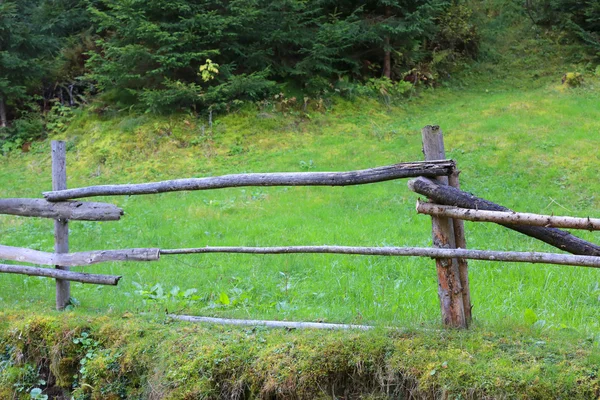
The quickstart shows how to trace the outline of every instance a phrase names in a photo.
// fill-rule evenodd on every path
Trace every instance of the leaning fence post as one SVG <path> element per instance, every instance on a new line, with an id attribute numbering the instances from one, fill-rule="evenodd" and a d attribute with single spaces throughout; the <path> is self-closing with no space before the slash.
<path id="1" fill-rule="evenodd" d="M 436 265 L 438 280 L 438 294 L 440 301 L 443 323 L 448 326 L 466 328 L 468 324 L 463 299 L 463 287 L 461 283 L 458 259 L 436 259 Z M 445 159 L 445 153 L 442 132 L 438 126 L 427 126 L 422 129 L 423 152 L 426 161 Z M 444 248 L 456 248 L 454 223 L 451 218 L 432 217 L 432 227 L 433 243 L 435 247 Z M 436 180 L 443 184 L 448 185 L 448 177 L 437 177 Z"/>
<path id="2" fill-rule="evenodd" d="M 63 190 L 67 189 L 66 162 L 66 145 L 64 141 L 51 141 L 52 157 L 52 191 Z M 55 244 L 55 253 L 68 253 L 69 249 L 68 224 L 68 220 L 60 218 L 55 220 L 54 226 Z M 66 280 L 56 279 L 56 310 L 63 310 L 69 304 L 70 296 L 70 282 Z M 65 267 L 57 265 L 55 267 L 62 270 L 69 270 L 69 267 Z"/>

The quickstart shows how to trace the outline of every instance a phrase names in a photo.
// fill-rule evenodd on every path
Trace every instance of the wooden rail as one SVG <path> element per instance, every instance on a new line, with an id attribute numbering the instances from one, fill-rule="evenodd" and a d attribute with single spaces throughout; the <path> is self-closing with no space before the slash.
<path id="1" fill-rule="evenodd" d="M 122 276 L 102 275 L 82 273 L 51 268 L 44 268 L 16 265 L 0 264 L 0 273 L 25 274 L 23 275 L 46 277 L 63 280 L 64 281 L 75 281 L 85 283 L 104 285 L 117 285 L 119 280 L 120 280 Z"/>
<path id="2" fill-rule="evenodd" d="M 139 248 L 119 250 L 108 250 L 68 253 L 51 253 L 28 249 L 10 246 L 0 245 L 0 259 L 43 265 L 59 265 L 68 267 L 75 266 L 83 266 L 95 264 L 103 262 L 128 261 L 155 261 L 159 259 L 159 249 L 153 248 Z"/>
<path id="3" fill-rule="evenodd" d="M 119 220 L 124 213 L 122 209 L 112 204 L 107 203 L 70 201 L 52 203 L 44 199 L 24 198 L 8 198 L 6 199 L 0 199 L 0 214 L 12 215 L 28 217 L 37 217 L 55 219 L 71 220 L 94 221 L 114 221 Z"/>
<path id="4" fill-rule="evenodd" d="M 370 330 L 375 328 L 373 326 L 365 325 L 343 324 L 320 323 L 314 322 L 303 322 L 281 321 L 257 320 L 229 319 L 186 315 L 168 314 L 168 317 L 178 320 L 190 322 L 199 322 L 223 325 L 246 326 L 262 326 L 270 328 L 304 329 L 346 330 Z"/>
<path id="5" fill-rule="evenodd" d="M 591 267 L 600 268 L 600 257 L 536 252 L 512 252 L 481 250 L 453 249 L 441 248 L 401 247 L 365 247 L 343 246 L 280 246 L 278 247 L 210 247 L 175 249 L 160 249 L 160 255 L 190 254 L 225 253 L 268 254 L 318 253 L 329 254 L 365 255 L 376 256 L 398 256 L 429 257 L 439 259 L 461 258 L 479 260 L 513 262 L 538 263 Z"/>
<path id="6" fill-rule="evenodd" d="M 543 215 L 510 211 L 492 211 L 472 209 L 428 203 L 418 200 L 416 207 L 417 212 L 423 214 L 447 217 L 477 222 L 491 222 L 503 224 L 515 224 L 533 226 L 565 228 L 577 229 L 593 231 L 600 230 L 600 219 L 592 218 L 580 218 L 564 216 L 559 216 Z"/>
<path id="7" fill-rule="evenodd" d="M 436 161 L 401 163 L 392 165 L 362 170 L 343 172 L 302 172 L 280 173 L 256 173 L 228 175 L 213 177 L 182 179 L 139 184 L 105 185 L 46 192 L 43 193 L 44 197 L 51 202 L 87 197 L 114 195 L 130 195 L 153 194 L 177 191 L 203 190 L 251 186 L 343 186 L 367 184 L 403 178 L 422 176 L 434 177 L 451 175 L 456 165 L 453 160 L 438 160 Z"/>

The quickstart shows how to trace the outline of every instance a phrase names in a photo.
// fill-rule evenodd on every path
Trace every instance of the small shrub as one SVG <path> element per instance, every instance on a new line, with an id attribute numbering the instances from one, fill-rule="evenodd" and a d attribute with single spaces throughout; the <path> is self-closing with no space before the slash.
<path id="1" fill-rule="evenodd" d="M 582 85 L 584 80 L 582 74 L 575 72 L 568 72 L 563 75 L 562 80 L 562 84 L 569 87 L 578 87 Z"/>

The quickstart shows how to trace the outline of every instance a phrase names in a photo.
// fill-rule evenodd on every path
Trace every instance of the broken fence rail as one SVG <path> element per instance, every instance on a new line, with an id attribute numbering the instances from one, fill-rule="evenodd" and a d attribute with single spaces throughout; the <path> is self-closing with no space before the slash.
<path id="1" fill-rule="evenodd" d="M 342 324 L 323 323 L 313 322 L 303 322 L 281 321 L 259 320 L 229 319 L 186 315 L 168 314 L 168 317 L 182 321 L 207 323 L 223 325 L 248 326 L 262 326 L 272 328 L 303 329 L 347 330 L 351 329 L 360 330 L 370 330 L 375 327 L 366 325 Z"/>
<path id="2" fill-rule="evenodd" d="M 72 201 L 59 202 L 53 203 L 44 199 L 26 198 L 6 198 L 0 200 L 0 214 L 21 216 L 28 217 L 37 217 L 54 219 L 69 220 L 96 221 L 114 221 L 119 220 L 124 213 L 122 209 L 112 204 L 107 203 Z"/>

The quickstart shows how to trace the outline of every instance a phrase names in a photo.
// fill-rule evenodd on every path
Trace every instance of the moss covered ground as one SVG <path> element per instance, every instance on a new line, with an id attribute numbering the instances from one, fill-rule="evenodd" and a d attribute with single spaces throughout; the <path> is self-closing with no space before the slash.
<path id="1" fill-rule="evenodd" d="M 175 323 L 164 318 L 132 316 L 114 317 L 86 317 L 67 312 L 62 314 L 28 316 L 18 313 L 2 313 L 0 317 L 3 373 L 0 379 L 1 398 L 28 398 L 29 386 L 47 386 L 46 393 L 64 398 L 119 399 L 299 398 L 438 399 L 596 399 L 600 392 L 599 370 L 600 355 L 593 343 L 569 332 L 550 334 L 528 329 L 493 330 L 477 328 L 467 331 L 446 330 L 380 329 L 368 332 L 346 331 L 339 332 L 272 330 L 261 328 L 234 328 Z"/>

